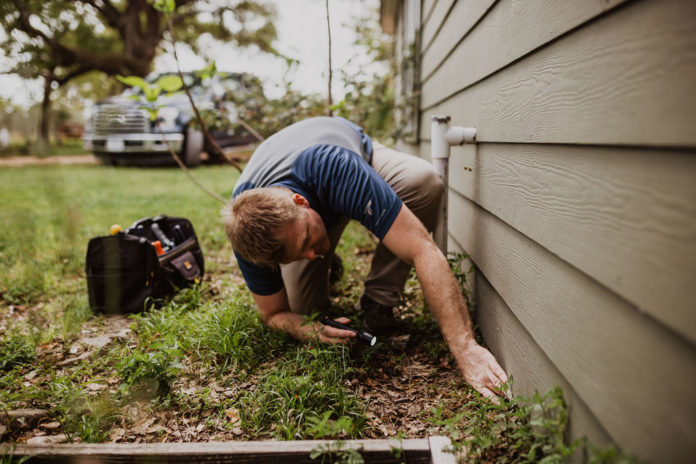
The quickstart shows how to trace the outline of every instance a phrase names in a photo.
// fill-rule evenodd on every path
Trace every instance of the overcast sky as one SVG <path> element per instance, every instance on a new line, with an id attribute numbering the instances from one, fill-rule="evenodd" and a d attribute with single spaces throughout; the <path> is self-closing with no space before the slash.
<path id="1" fill-rule="evenodd" d="M 286 56 L 300 60 L 300 64 L 289 77 L 296 89 L 306 92 L 326 93 L 328 57 L 328 45 L 326 21 L 325 0 L 270 0 L 276 5 L 278 12 L 277 28 L 278 32 L 277 49 Z M 281 84 L 286 67 L 284 60 L 263 55 L 253 49 L 239 50 L 234 47 L 220 47 L 211 43 L 208 49 L 211 56 L 216 59 L 219 70 L 235 72 L 249 72 L 257 75 L 267 84 L 266 89 L 271 95 L 274 88 Z M 378 8 L 379 0 L 330 0 L 333 51 L 332 55 L 334 71 L 345 67 L 348 60 L 358 52 L 351 45 L 355 37 L 351 25 L 355 22 L 353 18 L 365 10 Z M 15 77 L 0 76 L 0 96 L 22 105 L 41 99 L 42 85 L 41 80 L 25 81 Z M 203 60 L 185 51 L 185 47 L 177 48 L 186 70 L 200 69 L 206 64 Z M 175 70 L 174 58 L 165 55 L 157 58 L 155 62 L 155 70 Z M 0 69 L 5 69 L 9 66 L 5 57 L 0 57 Z M 334 84 L 334 94 L 342 95 L 341 84 Z"/>

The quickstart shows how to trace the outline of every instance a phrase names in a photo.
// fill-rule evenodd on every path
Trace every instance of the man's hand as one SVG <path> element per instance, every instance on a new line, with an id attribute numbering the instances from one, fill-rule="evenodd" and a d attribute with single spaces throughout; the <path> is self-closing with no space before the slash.
<path id="1" fill-rule="evenodd" d="M 494 399 L 496 395 L 505 396 L 500 386 L 508 381 L 508 377 L 498 363 L 493 355 L 486 349 L 472 341 L 460 356 L 455 355 L 458 360 L 459 368 L 466 382 L 484 396 L 484 397 Z"/>
<path id="2" fill-rule="evenodd" d="M 301 331 L 301 338 L 306 341 L 319 340 L 320 342 L 333 344 L 342 343 L 346 343 L 352 338 L 356 338 L 356 333 L 351 331 L 340 329 L 322 324 L 321 322 L 310 322 L 312 323 L 303 324 Z M 349 318 L 341 317 L 334 320 L 340 323 L 346 325 L 350 323 Z"/>
<path id="3" fill-rule="evenodd" d="M 292 335 L 296 339 L 307 342 L 317 341 L 334 344 L 339 343 L 345 343 L 356 336 L 355 332 L 322 325 L 321 322 L 307 322 L 304 316 L 291 312 L 285 288 L 272 295 L 259 295 L 252 293 L 258 308 L 261 319 L 270 327 L 285 331 Z M 347 324 L 351 321 L 344 317 L 335 320 L 343 324 Z"/>

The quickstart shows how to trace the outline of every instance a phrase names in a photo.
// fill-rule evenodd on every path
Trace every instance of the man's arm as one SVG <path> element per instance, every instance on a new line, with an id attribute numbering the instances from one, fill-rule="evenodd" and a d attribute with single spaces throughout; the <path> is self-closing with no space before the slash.
<path id="1" fill-rule="evenodd" d="M 401 209 L 388 232 L 383 239 L 383 243 L 399 258 L 415 267 L 426 300 L 439 324 L 444 337 L 457 362 L 464 379 L 485 397 L 494 397 L 501 384 L 507 381 L 507 376 L 490 352 L 476 343 L 470 318 L 466 305 L 455 278 L 450 269 L 446 258 L 438 248 L 421 222 L 406 206 L 402 205 Z"/>
<path id="2" fill-rule="evenodd" d="M 303 316 L 291 312 L 285 288 L 272 295 L 259 295 L 252 292 L 253 297 L 257 305 L 261 318 L 267 326 L 287 332 L 296 339 L 307 342 L 317 340 L 327 343 L 343 343 L 356 336 L 354 332 L 335 328 L 316 322 L 307 324 Z M 350 320 L 344 317 L 336 319 L 339 323 L 348 324 Z"/>

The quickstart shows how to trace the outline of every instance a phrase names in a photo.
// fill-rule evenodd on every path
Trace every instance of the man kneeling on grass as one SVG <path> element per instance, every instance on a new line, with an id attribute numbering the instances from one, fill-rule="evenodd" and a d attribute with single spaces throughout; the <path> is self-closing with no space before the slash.
<path id="1" fill-rule="evenodd" d="M 329 276 L 335 248 L 349 219 L 357 219 L 380 239 L 360 302 L 366 328 L 375 335 L 384 335 L 395 330 L 393 309 L 413 265 L 427 301 L 457 362 L 464 379 L 484 396 L 492 397 L 508 378 L 490 352 L 476 343 L 466 305 L 446 259 L 428 234 L 435 226 L 443 185 L 433 168 L 423 160 L 373 143 L 360 127 L 342 118 L 319 117 L 293 124 L 264 141 L 254 153 L 235 186 L 232 200 L 225 207 L 223 213 L 225 227 L 244 277 L 258 307 L 262 320 L 269 326 L 286 331 L 300 340 L 318 339 L 331 343 L 345 342 L 356 335 L 352 332 L 316 323 L 306 324 L 302 314 L 329 307 Z M 348 323 L 347 318 L 338 318 L 337 322 Z"/>

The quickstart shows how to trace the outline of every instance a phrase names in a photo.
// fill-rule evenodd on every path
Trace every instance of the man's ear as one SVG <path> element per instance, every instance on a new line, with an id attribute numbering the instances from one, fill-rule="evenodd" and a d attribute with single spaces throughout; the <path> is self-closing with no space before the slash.
<path id="1" fill-rule="evenodd" d="M 299 194 L 295 193 L 292 197 L 293 201 L 296 205 L 303 206 L 309 206 L 309 203 L 306 198 Z"/>

